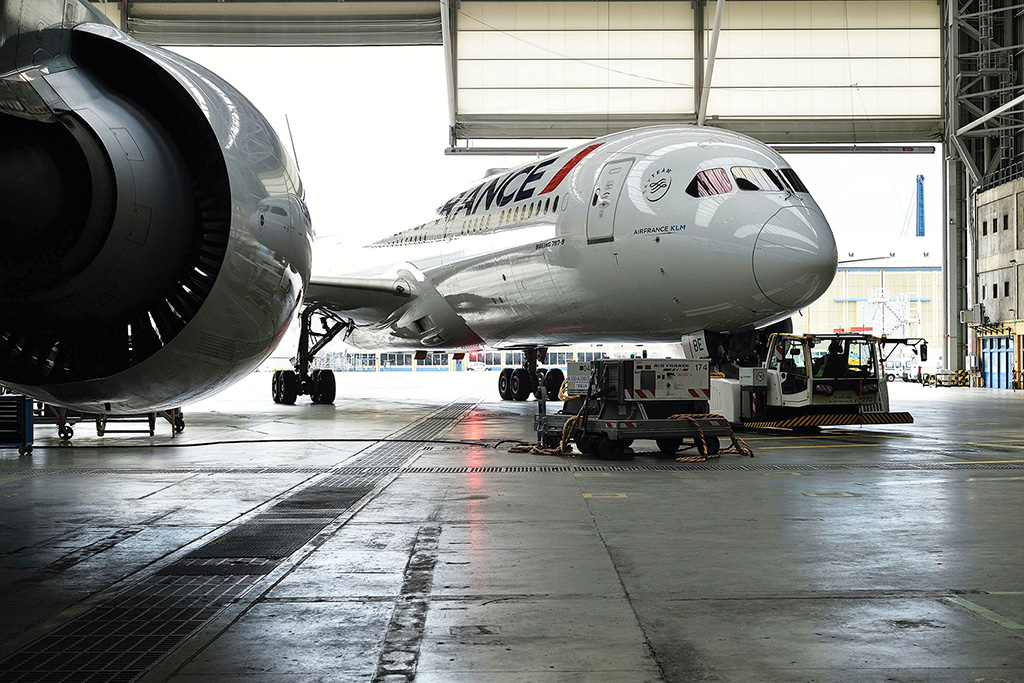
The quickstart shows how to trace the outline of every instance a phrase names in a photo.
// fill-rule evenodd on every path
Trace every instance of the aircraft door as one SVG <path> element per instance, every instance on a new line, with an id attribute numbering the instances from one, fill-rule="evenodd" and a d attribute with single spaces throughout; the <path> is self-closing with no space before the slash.
<path id="1" fill-rule="evenodd" d="M 592 196 L 587 218 L 587 240 L 589 244 L 614 241 L 614 221 L 617 204 L 629 170 L 635 160 L 631 158 L 610 161 L 602 167 Z"/>

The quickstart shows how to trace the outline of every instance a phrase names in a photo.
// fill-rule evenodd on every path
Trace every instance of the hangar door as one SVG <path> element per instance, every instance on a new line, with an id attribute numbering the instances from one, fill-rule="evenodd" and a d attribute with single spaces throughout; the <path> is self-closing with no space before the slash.
<path id="1" fill-rule="evenodd" d="M 1011 378 L 1013 366 L 1013 344 L 1011 336 L 1004 337 L 990 337 L 981 339 L 982 353 L 982 364 L 985 386 L 992 388 L 1011 388 Z"/>

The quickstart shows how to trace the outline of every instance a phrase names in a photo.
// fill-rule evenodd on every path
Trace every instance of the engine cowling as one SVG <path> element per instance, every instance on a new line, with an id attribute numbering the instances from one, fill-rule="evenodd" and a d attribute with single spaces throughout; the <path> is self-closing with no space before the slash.
<path id="1" fill-rule="evenodd" d="M 176 407 L 215 392 L 251 371 L 271 353 L 292 318 L 310 278 L 312 229 L 299 177 L 283 145 L 261 113 L 237 91 L 213 73 L 176 54 L 134 40 L 109 25 L 88 22 L 69 30 L 56 23 L 52 42 L 65 47 L 63 54 L 0 75 L 0 191 L 7 213 L 0 258 L 0 384 L 52 403 L 90 412 L 133 413 Z"/>

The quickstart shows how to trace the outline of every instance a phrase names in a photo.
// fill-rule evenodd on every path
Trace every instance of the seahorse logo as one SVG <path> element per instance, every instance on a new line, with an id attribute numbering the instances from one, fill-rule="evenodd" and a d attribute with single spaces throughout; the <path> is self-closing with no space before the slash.
<path id="1" fill-rule="evenodd" d="M 659 200 L 667 194 L 671 184 L 671 169 L 659 169 L 653 173 L 644 186 L 643 193 L 646 199 L 650 202 L 654 202 Z"/>

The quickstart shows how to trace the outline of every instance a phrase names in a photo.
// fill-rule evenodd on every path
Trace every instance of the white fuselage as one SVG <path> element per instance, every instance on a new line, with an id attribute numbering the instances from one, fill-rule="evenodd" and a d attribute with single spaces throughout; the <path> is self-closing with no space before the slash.
<path id="1" fill-rule="evenodd" d="M 699 330 L 745 331 L 786 317 L 820 297 L 835 276 L 837 253 L 830 227 L 810 194 L 785 181 L 781 171 L 789 166 L 780 155 L 755 140 L 724 130 L 689 125 L 639 129 L 610 135 L 488 178 L 443 205 L 436 219 L 363 248 L 356 258 L 361 265 L 356 275 L 369 278 L 404 277 L 424 296 L 407 304 L 420 309 L 379 320 L 362 320 L 348 341 L 367 348 L 442 348 L 540 346 L 602 341 L 678 342 L 680 335 Z M 428 316 L 426 327 L 453 313 L 465 322 L 465 330 L 450 324 L 446 333 L 418 337 L 408 332 L 409 319 Z M 738 178 L 734 169 L 770 169 L 783 186 L 754 190 Z M 694 196 L 699 172 L 704 179 L 729 178 L 705 196 Z"/>

